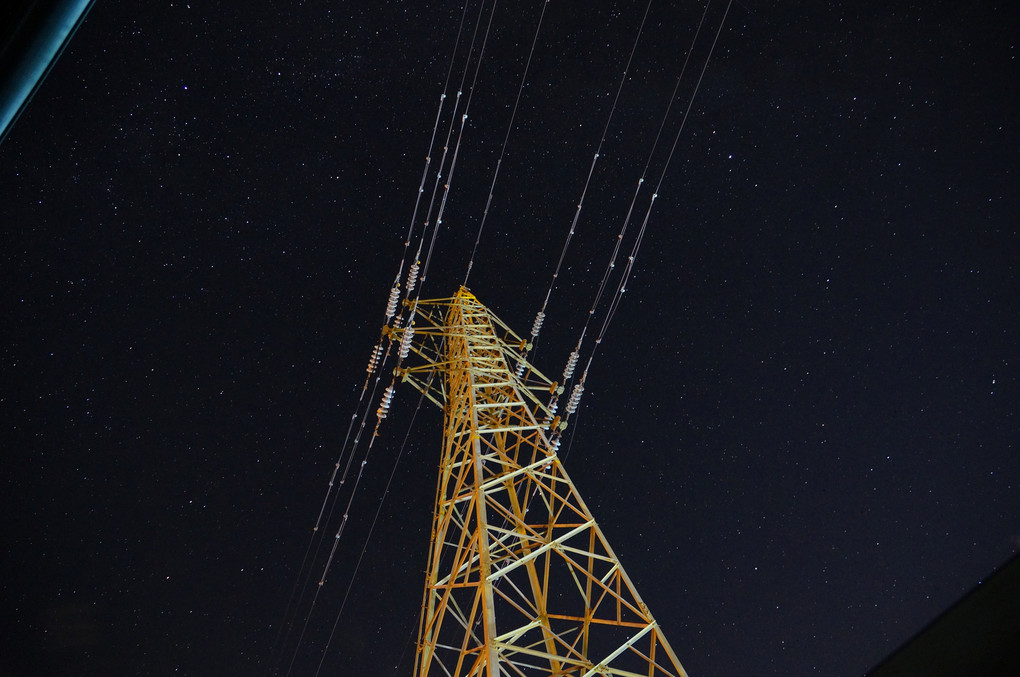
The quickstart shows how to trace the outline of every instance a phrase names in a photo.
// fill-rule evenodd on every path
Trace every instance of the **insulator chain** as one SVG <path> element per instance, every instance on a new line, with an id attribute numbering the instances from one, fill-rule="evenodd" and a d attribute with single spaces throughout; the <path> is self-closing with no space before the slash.
<path id="1" fill-rule="evenodd" d="M 579 358 L 579 354 L 576 350 L 570 353 L 563 375 L 563 379 L 564 383 L 570 379 L 576 367 Z"/>
<path id="2" fill-rule="evenodd" d="M 396 312 L 399 300 L 400 289 L 398 284 L 394 284 L 391 290 L 387 305 L 386 318 L 388 320 L 393 317 Z"/>
<path id="3" fill-rule="evenodd" d="M 374 348 L 369 361 L 366 371 L 370 374 L 374 373 L 377 369 L 383 346 L 380 342 Z"/>
<path id="4" fill-rule="evenodd" d="M 553 400 L 548 407 L 547 415 L 545 420 L 545 424 L 548 425 L 554 420 L 556 412 L 558 408 L 558 400 Z"/>
<path id="5" fill-rule="evenodd" d="M 411 267 L 408 278 L 407 285 L 407 294 L 410 295 L 417 283 L 420 268 L 419 263 L 416 261 Z"/>
<path id="6" fill-rule="evenodd" d="M 522 379 L 523 375 L 526 365 L 526 361 L 522 360 L 518 362 L 515 375 L 517 379 Z"/>
<path id="7" fill-rule="evenodd" d="M 558 435 L 553 442 L 552 446 L 551 446 L 550 450 L 552 454 L 556 454 L 561 444 L 561 439 Z"/>
<path id="8" fill-rule="evenodd" d="M 531 332 L 531 337 L 536 338 L 544 322 L 545 316 L 545 312 L 539 311 L 535 319 Z"/>
<path id="9" fill-rule="evenodd" d="M 401 360 L 405 359 L 409 354 L 414 331 L 413 326 L 408 326 L 404 331 L 400 344 L 399 355 Z"/>
<path id="10" fill-rule="evenodd" d="M 571 394 L 570 398 L 566 407 L 566 411 L 568 415 L 574 414 L 578 408 L 579 402 L 584 391 L 584 385 L 578 382 L 575 386 Z"/>
<path id="11" fill-rule="evenodd" d="M 394 385 L 388 386 L 381 399 L 377 414 L 379 420 L 385 419 L 388 413 L 394 394 Z"/>

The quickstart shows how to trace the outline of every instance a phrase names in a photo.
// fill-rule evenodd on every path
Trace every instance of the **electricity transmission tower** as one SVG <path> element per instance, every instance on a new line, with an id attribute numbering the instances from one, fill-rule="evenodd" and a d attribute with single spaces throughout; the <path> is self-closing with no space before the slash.
<path id="1" fill-rule="evenodd" d="M 452 298 L 411 302 L 413 324 L 387 330 L 392 340 L 401 342 L 401 354 L 416 353 L 416 359 L 397 369 L 398 378 L 411 383 L 444 410 L 444 435 L 425 590 L 419 625 L 415 677 L 572 676 L 687 677 L 678 660 L 556 455 L 562 423 L 552 403 L 563 388 L 542 375 L 524 357 L 528 345 L 463 287 Z"/>

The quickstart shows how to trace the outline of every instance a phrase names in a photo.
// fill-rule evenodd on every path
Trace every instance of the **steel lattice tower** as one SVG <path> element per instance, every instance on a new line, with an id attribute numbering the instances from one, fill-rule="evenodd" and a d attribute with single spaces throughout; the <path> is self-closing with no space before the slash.
<path id="1" fill-rule="evenodd" d="M 584 676 L 679 677 L 687 675 L 557 457 L 555 435 L 563 426 L 549 405 L 563 389 L 536 370 L 523 356 L 528 345 L 463 287 L 452 298 L 413 302 L 411 329 L 390 328 L 388 333 L 420 357 L 420 365 L 401 367 L 396 372 L 444 409 L 444 435 L 425 590 L 420 619 L 415 676 Z"/>

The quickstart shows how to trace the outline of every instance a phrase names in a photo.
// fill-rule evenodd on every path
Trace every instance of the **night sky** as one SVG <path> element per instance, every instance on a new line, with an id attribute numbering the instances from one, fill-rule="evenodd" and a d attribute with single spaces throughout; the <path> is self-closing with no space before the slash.
<path id="1" fill-rule="evenodd" d="M 563 450 L 566 468 L 691 675 L 862 675 L 1020 549 L 1018 421 L 1018 27 L 1008 3 L 796 2 L 734 1 L 650 221 L 633 279 L 592 367 L 583 404 Z M 381 327 L 390 283 L 397 269 L 463 7 L 457 3 L 132 3 L 100 1 L 0 150 L 0 288 L 3 574 L 0 578 L 0 676 L 253 675 L 285 674 L 309 605 L 306 597 L 288 641 L 279 642 L 281 623 Z M 543 300 L 645 7 L 642 2 L 549 3 L 469 286 L 497 315 L 525 334 Z M 422 591 L 442 419 L 438 409 L 423 406 L 409 428 L 418 397 L 403 388 L 374 448 L 291 674 L 313 675 L 349 584 L 351 589 L 320 674 L 409 675 Z M 533 358 L 545 373 L 559 375 L 584 320 L 704 6 L 656 1 L 639 44 Z M 464 274 L 542 4 L 536 1 L 497 8 L 424 295 L 449 296 Z M 681 109 L 725 5 L 715 3 L 681 90 Z"/>

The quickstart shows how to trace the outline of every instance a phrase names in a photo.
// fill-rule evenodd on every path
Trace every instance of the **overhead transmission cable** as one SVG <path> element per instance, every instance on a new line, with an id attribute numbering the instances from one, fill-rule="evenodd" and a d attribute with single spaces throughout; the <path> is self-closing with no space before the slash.
<path id="1" fill-rule="evenodd" d="M 386 417 L 392 397 L 393 382 L 387 388 L 377 413 L 375 428 L 364 456 L 358 468 L 358 474 L 349 495 L 340 526 L 337 531 L 305 617 L 286 674 L 290 675 L 299 652 L 320 592 L 336 552 L 339 541 L 348 520 L 351 506 L 370 454 L 382 420 Z M 381 379 L 377 364 L 378 351 L 374 351 L 368 367 L 368 380 L 375 374 L 372 390 L 344 465 L 344 469 L 334 491 L 334 482 L 341 463 L 339 458 L 336 464 L 327 491 L 326 502 L 331 504 L 324 523 L 321 519 L 324 510 L 320 508 L 320 521 L 315 528 L 318 532 L 319 526 L 328 527 L 332 522 L 334 513 L 340 497 L 340 492 L 348 479 L 355 456 L 369 419 L 368 414 Z M 311 567 L 305 574 L 304 583 L 297 605 L 299 609 L 311 578 Z M 311 561 L 312 566 L 317 559 L 323 540 L 320 536 Z M 392 340 L 387 347 L 381 361 L 386 360 L 393 346 Z M 387 322 L 393 316 L 388 305 Z M 359 398 L 359 406 L 363 402 Z M 291 626 L 296 616 L 290 622 Z"/>
<path id="2" fill-rule="evenodd" d="M 395 378 L 385 390 L 376 413 L 376 422 L 367 447 L 358 467 L 358 473 L 352 486 L 338 527 L 318 581 L 314 595 L 310 604 L 288 668 L 287 675 L 291 673 L 321 591 L 336 555 L 342 535 L 349 520 L 351 509 L 379 432 L 382 422 L 388 415 L 396 383 Z M 345 483 L 354 459 L 354 453 L 366 428 L 368 416 L 363 416 L 340 482 L 340 487 Z M 339 487 L 334 497 L 330 517 L 339 497 Z M 406 356 L 404 341 L 400 346 L 400 359 Z M 388 355 L 394 344 L 391 339 L 386 351 Z M 382 377 L 376 376 L 376 386 Z M 409 337 L 410 333 L 405 331 L 405 337 Z M 318 549 L 313 560 L 317 559 Z"/>
<path id="3" fill-rule="evenodd" d="M 430 167 L 436 137 L 442 115 L 443 108 L 447 97 L 457 55 L 459 49 L 470 0 L 465 0 L 453 49 L 447 71 L 429 142 L 424 165 L 407 234 L 403 248 L 402 257 L 395 277 L 394 286 L 398 284 L 403 272 L 415 225 Z"/>
<path id="4" fill-rule="evenodd" d="M 575 412 L 579 402 L 589 370 L 595 355 L 617 310 L 633 270 L 635 262 L 647 228 L 651 213 L 679 142 L 680 137 L 684 129 L 724 25 L 733 0 L 728 0 L 726 8 L 718 26 L 708 53 L 704 61 L 693 91 L 690 96 L 679 127 L 675 135 L 667 158 L 660 172 L 656 187 L 644 215 L 636 238 L 632 246 L 623 273 L 612 297 L 603 322 L 581 375 L 571 396 Z"/>
<path id="5" fill-rule="evenodd" d="M 618 86 L 598 144 L 590 165 L 580 197 L 548 289 L 541 307 L 536 316 L 531 332 L 532 344 L 536 340 L 541 329 L 551 295 L 555 286 L 577 225 L 587 192 L 611 124 L 635 53 L 641 37 L 649 12 L 652 0 L 648 0 L 646 7 Z"/>
<path id="6" fill-rule="evenodd" d="M 378 422 L 386 418 L 392 400 L 395 387 L 395 383 L 391 383 L 387 388 L 377 412 Z M 408 272 L 407 291 L 409 292 L 413 291 L 418 281 L 419 274 L 421 277 L 421 282 L 424 282 L 426 270 L 428 266 L 427 260 L 425 265 L 419 269 L 415 263 Z M 405 328 L 398 350 L 398 360 L 403 360 L 408 355 L 410 339 L 413 333 L 409 326 L 410 322 L 408 321 L 403 323 Z M 398 326 L 402 323 L 398 309 L 398 296 L 392 293 L 387 308 L 387 322 L 394 318 L 394 325 Z M 383 364 L 385 363 L 393 344 L 391 340 L 388 346 L 385 354 L 378 364 L 380 371 Z M 368 419 L 364 416 L 358 434 L 355 439 L 355 447 L 365 428 Z M 376 366 L 376 357 L 381 346 L 377 346 L 369 365 L 370 373 Z M 461 89 L 463 89 L 463 84 L 466 79 L 468 67 L 465 64 L 465 72 L 462 78 Z M 345 471 L 345 477 L 351 465 L 353 458 L 352 456 L 348 461 Z M 449 140 L 452 130 L 452 123 L 447 138 Z M 366 458 L 371 446 L 371 442 L 367 451 L 366 449 Z M 477 81 L 477 68 L 476 66 L 475 77 Z M 437 223 L 441 222 L 441 213 Z M 474 38 L 471 45 L 473 51 Z M 461 94 L 458 91 L 458 101 Z M 468 105 L 470 102 L 470 94 L 468 100 Z M 467 109 L 465 107 L 465 119 Z M 451 175 L 453 165 L 451 163 Z M 425 236 L 423 231 L 422 240 Z M 480 10 L 479 18 L 482 15 Z M 429 222 L 426 221 L 426 228 Z M 476 24 L 476 34 L 477 32 L 477 22 Z M 377 435 L 373 434 L 373 439 Z M 490 26 L 491 24 L 491 15 L 490 17 Z M 433 138 L 435 133 L 433 129 Z M 419 244 L 419 253 L 421 248 Z M 364 460 L 361 465 L 364 466 Z M 465 4 L 465 12 L 467 7 Z M 378 381 L 380 377 L 376 377 Z"/>
<path id="7" fill-rule="evenodd" d="M 469 260 L 463 284 L 466 288 L 473 267 L 474 261 L 493 198 L 496 184 L 507 147 L 528 75 L 549 0 L 542 0 L 542 7 L 516 97 L 514 105 L 507 128 L 500 154 L 494 170 L 485 207 L 480 221 L 477 236 Z"/>
<path id="8" fill-rule="evenodd" d="M 371 451 L 375 439 L 378 435 L 378 430 L 381 423 L 387 416 L 391 404 L 395 389 L 395 379 L 386 389 L 376 413 L 377 417 L 376 428 L 372 435 L 367 449 L 359 467 L 363 469 L 367 463 L 367 459 Z M 398 361 L 402 361 L 408 355 L 410 347 L 410 341 L 413 334 L 413 330 L 410 325 L 410 319 L 404 323 L 404 331 L 402 335 L 398 350 Z M 427 257 L 425 265 L 421 267 L 420 272 L 414 266 L 409 272 L 408 287 L 408 291 L 413 291 L 417 282 L 417 278 L 420 273 L 422 284 L 424 281 L 428 266 L 428 259 Z M 477 79 L 481 58 L 491 26 L 492 17 L 490 13 L 489 22 L 479 57 L 479 64 L 475 67 L 474 79 L 472 83 L 472 90 Z M 387 321 L 394 317 L 394 313 L 396 309 L 395 298 L 392 294 L 387 310 Z M 323 584 L 337 546 L 334 543 L 334 547 L 327 562 L 320 580 L 320 586 Z M 342 521 L 334 540 L 339 540 L 349 515 L 346 511 Z M 357 476 L 352 493 L 348 501 L 348 509 L 352 502 L 357 488 L 361 478 L 361 470 Z M 355 448 L 361 435 L 365 429 L 368 418 L 364 416 L 358 434 L 355 439 Z M 470 104 L 471 97 L 470 91 L 462 120 L 466 120 L 468 107 Z M 348 460 L 345 470 L 345 477 L 351 466 L 353 459 L 353 454 Z M 451 177 L 456 158 L 456 148 L 453 161 L 451 161 L 451 167 L 450 171 Z M 441 216 L 442 212 L 440 208 L 436 222 L 437 228 L 441 221 Z M 391 333 L 391 340 L 385 355 L 388 355 L 393 344 Z M 463 121 L 461 127 L 461 132 L 458 138 L 458 148 L 463 132 Z M 468 68 L 465 65 L 465 73 L 462 79 L 462 85 L 466 78 Z M 398 314 L 394 324 L 399 326 L 400 320 Z M 448 191 L 450 178 L 447 179 L 446 191 Z M 482 13 L 480 9 L 479 16 L 479 24 Z M 476 35 L 477 31 L 478 22 L 476 23 Z M 474 38 L 471 45 L 473 50 Z M 433 234 L 433 241 L 434 243 L 435 234 Z M 425 235 L 423 231 L 422 235 L 423 239 Z M 370 368 L 374 365 L 370 362 Z M 458 92 L 458 99 L 461 93 Z M 493 10 L 496 8 L 494 3 Z M 386 361 L 384 356 L 383 362 Z"/>
<path id="9" fill-rule="evenodd" d="M 343 512 L 342 519 L 334 538 L 306 616 L 286 674 L 290 675 L 309 625 L 311 618 L 335 556 L 343 533 L 348 521 L 351 507 L 364 473 L 364 470 L 378 434 L 379 427 L 384 416 L 379 416 L 364 456 L 358 468 L 358 472 Z M 391 397 L 391 391 L 388 387 L 386 398 Z M 384 399 L 384 406 L 388 409 L 388 399 Z"/>
<path id="10" fill-rule="evenodd" d="M 648 154 L 645 165 L 639 178 L 619 232 L 616 237 L 612 252 L 587 315 L 574 350 L 570 354 L 562 376 L 564 386 L 571 380 L 575 371 L 589 326 L 597 310 L 612 273 L 616 266 L 616 261 L 632 218 L 638 199 L 647 177 L 653 159 L 681 85 L 684 79 L 690 60 L 704 24 L 711 1 L 706 4 L 676 81 L 668 100 L 667 106 Z"/>
<path id="11" fill-rule="evenodd" d="M 352 430 L 362 408 L 368 413 L 381 378 L 379 373 L 391 350 L 382 351 L 383 338 L 381 336 L 370 357 L 366 379 L 351 417 L 340 452 L 329 479 L 326 492 L 285 610 L 283 618 L 273 643 L 267 669 L 274 670 L 277 652 L 283 648 L 281 642 L 286 643 L 294 621 L 299 610 L 306 586 L 311 576 L 311 570 L 307 568 L 317 559 L 321 538 L 320 528 L 328 526 L 332 516 L 332 510 L 327 514 L 327 506 L 332 501 L 334 506 L 340 489 L 346 480 L 367 416 L 362 416 L 363 423 L 355 437 L 354 444 L 349 447 Z M 386 323 L 396 314 L 397 287 L 404 268 L 429 170 L 435 142 L 462 37 L 465 20 L 468 12 L 469 0 L 465 0 L 430 138 L 421 179 L 395 282 L 387 308 Z M 417 276 L 417 261 L 412 267 L 409 278 L 412 289 Z M 338 484 L 336 480 L 341 465 L 345 465 L 343 474 Z M 372 390 L 368 395 L 368 387 L 374 373 L 375 378 Z M 300 586 L 302 591 L 295 606 L 295 597 Z M 309 560 L 314 544 L 315 552 Z M 343 459 L 349 451 L 346 464 Z M 310 609 L 306 618 L 312 614 Z"/>
<path id="12" fill-rule="evenodd" d="M 326 643 L 322 650 L 322 655 L 314 677 L 318 677 L 322 669 L 324 660 L 332 642 L 354 585 L 355 581 L 374 531 L 400 462 L 407 447 L 414 424 L 425 398 L 425 393 L 431 385 L 432 376 L 419 396 L 417 405 L 412 415 L 383 492 L 361 551 L 349 580 L 343 599 L 338 609 L 334 623 Z"/>
<path id="13" fill-rule="evenodd" d="M 452 183 L 461 144 L 464 137 L 464 133 L 473 96 L 475 92 L 480 72 L 498 3 L 499 0 L 495 0 L 492 4 L 471 82 L 463 114 L 460 119 L 460 126 L 441 200 L 436 216 L 436 220 L 425 261 L 421 271 L 421 284 L 416 300 L 420 298 L 421 290 L 424 286 L 439 230 Z M 469 58 L 473 50 L 484 7 L 484 1 L 479 9 L 479 15 L 469 52 Z M 461 86 L 461 92 L 467 75 L 467 66 L 465 71 Z M 448 147 L 449 139 L 444 150 L 444 158 Z M 436 188 L 439 183 L 439 175 L 437 175 Z M 426 237 L 423 231 L 422 238 Z M 462 94 L 459 90 L 458 97 Z"/>
<path id="14" fill-rule="evenodd" d="M 695 46 L 698 40 L 710 5 L 710 1 L 705 7 L 673 89 L 670 95 L 666 110 L 663 116 L 632 198 L 609 260 L 582 331 L 582 339 L 592 317 L 595 313 L 616 263 L 617 257 L 624 239 L 640 193 L 646 178 L 659 142 L 670 114 Z"/>
<path id="15" fill-rule="evenodd" d="M 325 531 L 332 520 L 332 507 L 327 512 L 327 506 L 334 505 L 346 480 L 367 419 L 367 414 L 381 379 L 378 373 L 378 365 L 386 356 L 381 354 L 383 345 L 380 341 L 375 347 L 370 358 L 365 381 L 361 389 L 358 401 L 348 424 L 347 430 L 338 456 L 328 481 L 326 492 L 285 610 L 284 618 L 278 631 L 271 654 L 270 670 L 275 663 L 277 651 L 282 649 L 280 642 L 286 643 L 288 639 L 307 590 L 308 583 L 311 578 L 311 567 L 317 559 L 322 542 L 320 530 Z M 352 442 L 351 436 L 355 423 L 360 415 L 362 422 Z M 300 587 L 301 592 L 295 603 L 295 596 Z M 373 386 L 369 394 L 369 383 Z M 345 470 L 340 473 L 341 465 Z M 337 474 L 341 475 L 337 482 Z"/>
<path id="16" fill-rule="evenodd" d="M 654 203 L 658 196 L 666 174 L 676 150 L 681 135 L 689 118 L 693 105 L 722 30 L 733 0 L 728 0 L 725 12 L 720 22 L 692 93 L 665 163 L 661 171 L 654 193 L 643 218 L 642 223 L 632 249 L 618 287 L 618 292 L 614 294 L 609 313 L 604 322 L 596 343 L 600 343 L 603 336 L 617 309 L 633 269 L 638 251 L 642 243 Z"/>
<path id="17" fill-rule="evenodd" d="M 615 313 L 622 295 L 626 290 L 626 284 L 633 269 L 633 264 L 645 232 L 654 200 L 658 197 L 658 190 L 662 183 L 667 168 L 676 148 L 680 134 L 690 112 L 693 101 L 701 82 L 715 46 L 729 10 L 732 0 L 728 4 L 722 21 L 716 33 L 715 39 L 712 44 L 712 49 L 711 49 L 703 67 L 694 92 L 689 103 L 682 122 L 680 130 L 678 131 L 665 166 L 659 178 L 656 192 L 653 196 L 652 201 L 649 205 L 640 229 L 638 237 L 633 246 L 629 257 L 627 266 L 611 302 L 609 311 L 604 321 L 598 338 L 596 341 L 596 347 L 600 344 L 602 339 L 611 320 Z M 378 435 L 379 426 L 386 415 L 392 396 L 394 383 L 390 384 L 377 413 L 377 422 L 371 440 L 359 467 L 359 471 L 350 495 L 348 499 L 342 522 L 334 538 L 334 542 L 322 574 L 319 580 L 315 596 L 309 609 L 300 638 L 294 654 L 289 665 L 287 674 L 289 675 L 292 669 L 310 618 L 320 591 L 325 582 L 325 579 L 335 555 L 338 544 L 349 516 L 350 508 L 353 502 L 355 493 L 360 482 L 372 448 L 374 440 Z M 423 284 L 426 277 L 428 267 L 434 247 L 439 226 L 442 220 L 442 216 L 449 192 L 460 144 L 463 138 L 465 125 L 467 118 L 467 113 L 475 86 L 477 82 L 479 72 L 482 58 L 489 35 L 495 10 L 496 3 L 493 3 L 492 9 L 486 29 L 485 35 L 474 74 L 472 82 L 464 112 L 461 118 L 461 122 L 453 155 L 450 163 L 449 176 L 444 187 L 443 196 L 441 200 L 433 230 L 424 267 L 420 269 L 421 281 Z M 604 131 L 599 143 L 598 148 L 592 162 L 578 206 L 573 219 L 569 233 L 559 260 L 558 264 L 541 310 L 538 317 L 542 317 L 557 279 L 567 248 L 569 245 L 571 237 L 574 233 L 581 209 L 583 205 L 583 201 L 592 177 L 603 144 L 611 121 L 617 105 L 622 87 L 624 81 L 632 59 L 646 19 L 648 14 L 648 8 L 651 4 L 649 0 L 649 4 L 646 8 L 644 16 L 633 47 L 619 87 L 616 94 Z M 406 258 L 412 238 L 417 213 L 420 207 L 420 203 L 424 190 L 424 186 L 431 162 L 432 149 L 435 139 L 442 113 L 442 110 L 446 97 L 445 85 L 444 92 L 440 99 L 439 107 L 433 129 L 429 149 L 429 153 L 426 159 L 426 163 L 415 204 L 412 220 L 404 246 L 404 253 L 399 266 L 397 276 L 397 280 L 394 285 L 393 293 L 391 293 L 391 301 L 387 307 L 387 323 L 396 313 L 397 317 L 393 326 L 399 326 L 401 319 L 396 312 L 396 305 L 393 301 L 399 293 L 398 289 L 400 276 L 406 263 Z M 380 342 L 373 351 L 368 370 L 369 373 L 363 386 L 356 410 L 349 424 L 347 433 L 344 443 L 344 448 L 346 448 L 352 430 L 354 425 L 354 419 L 358 417 L 358 412 L 362 407 L 364 403 L 364 396 L 368 389 L 368 384 L 371 380 L 372 374 L 386 362 L 394 342 L 391 340 L 385 352 L 385 355 L 380 356 L 382 346 Z M 470 57 L 473 50 L 482 13 L 482 8 L 479 11 L 479 19 L 476 23 L 475 30 L 468 56 L 468 62 L 465 66 L 465 71 L 462 77 L 461 89 L 458 93 L 458 104 L 455 106 L 454 111 L 447 134 L 447 141 L 444 147 L 444 153 L 436 179 L 436 183 L 434 187 L 428 213 L 431 214 L 432 209 L 435 204 L 435 199 L 437 195 L 439 183 L 441 179 L 443 168 L 449 147 L 449 142 L 452 137 L 452 131 L 456 117 L 456 113 L 463 90 L 463 85 L 466 80 Z M 327 490 L 327 494 L 319 513 L 316 525 L 313 529 L 313 535 L 312 539 L 314 540 L 322 523 L 322 517 L 325 512 L 326 504 L 329 503 L 329 495 L 333 490 L 337 473 L 341 464 L 343 457 L 343 448 L 340 457 L 334 467 Z M 343 474 L 340 481 L 341 487 L 346 480 L 353 461 L 354 452 L 356 449 L 367 422 L 367 416 L 364 416 L 353 443 L 350 454 L 345 465 Z M 416 279 L 419 273 L 418 264 L 418 260 L 422 251 L 426 234 L 423 230 L 419 244 L 416 260 L 409 274 L 409 279 L 407 289 L 408 295 L 413 290 Z M 571 414 L 577 409 L 577 402 L 574 400 L 579 400 L 580 396 L 579 391 L 576 395 L 571 397 L 571 402 L 568 406 L 568 410 Z M 595 349 L 593 349 L 591 354 L 588 358 L 581 381 L 582 385 L 587 375 L 588 371 L 595 353 Z M 467 3 L 465 3 L 458 36 L 457 45 L 460 43 L 460 38 L 463 29 L 463 25 L 467 10 Z M 372 394 L 369 398 L 369 407 L 371 406 L 370 402 L 374 399 L 374 394 L 378 386 L 381 379 L 381 375 L 377 374 L 375 380 L 375 384 L 372 389 Z M 453 67 L 453 62 L 455 58 L 457 50 L 455 45 L 454 54 L 451 58 L 451 65 L 447 75 L 447 86 L 448 86 Z M 412 308 L 408 322 L 408 329 L 405 330 L 404 337 L 409 337 L 410 333 L 409 326 L 414 314 L 414 307 L 412 304 Z M 541 328 L 541 323 L 536 317 L 536 326 L 533 332 L 533 339 L 537 334 L 537 329 Z M 605 277 L 596 298 L 596 302 L 601 297 L 605 282 Z M 401 354 L 398 360 L 406 356 L 406 348 L 402 345 L 399 351 Z M 615 249 L 614 248 L 613 261 L 620 246 L 619 240 Z M 481 235 L 481 230 L 484 225 L 485 216 L 483 214 L 483 219 L 479 231 L 479 239 Z M 494 185 L 499 169 L 499 163 L 497 167 L 493 180 Z M 507 137 L 512 129 L 513 116 L 511 119 L 511 126 L 508 130 Z M 429 218 L 425 222 L 425 230 L 427 230 L 429 223 Z M 376 513 L 376 518 L 378 518 L 379 510 L 381 510 L 381 504 Z M 489 202 L 491 202 L 492 192 L 490 188 Z M 339 495 L 334 496 L 334 506 Z M 420 297 L 420 286 L 419 288 L 418 295 L 415 300 Z M 487 201 L 486 210 L 487 215 L 489 204 Z M 469 264 L 468 273 L 470 275 L 471 264 Z M 307 561 L 308 553 L 306 550 L 305 558 Z M 537 41 L 538 30 L 536 28 L 536 39 Z M 475 247 L 477 249 L 478 240 L 476 240 Z M 545 4 L 543 6 L 543 15 L 544 17 Z M 326 524 L 330 521 L 327 515 Z M 532 54 L 534 50 L 534 41 L 532 47 Z M 506 145 L 506 139 L 504 142 L 504 152 Z M 520 96 L 520 92 L 518 92 L 518 103 Z M 311 548 L 311 541 L 309 544 L 309 551 Z M 474 252 L 472 252 L 472 259 L 473 261 Z M 541 25 L 541 18 L 539 24 L 539 29 Z M 524 74 L 526 78 L 527 68 Z M 529 65 L 531 57 L 529 54 Z M 587 328 L 587 321 L 584 327 Z M 522 79 L 522 89 L 524 82 Z M 622 232 L 620 239 L 622 241 Z M 318 552 L 318 548 L 316 548 L 316 553 Z M 304 562 L 301 567 L 304 568 Z M 368 546 L 366 541 L 365 547 Z M 347 589 L 349 594 L 350 588 Z M 502 153 L 500 159 L 502 161 Z M 576 357 L 574 361 L 576 365 Z M 386 497 L 384 493 L 383 499 Z M 362 555 L 365 553 L 363 549 Z M 339 491 L 339 486 L 336 490 Z M 394 473 L 396 468 L 394 466 Z M 328 650 L 328 643 L 326 648 Z"/>
<path id="18" fill-rule="evenodd" d="M 459 105 L 470 68 L 470 62 L 484 10 L 484 3 L 479 9 L 479 14 L 457 96 L 457 102 L 447 132 L 446 142 L 442 159 L 437 174 L 424 227 L 419 244 L 415 262 L 410 268 L 407 289 L 409 295 L 413 290 L 420 274 L 420 283 L 424 284 L 450 187 L 473 93 L 477 82 L 482 60 L 491 29 L 496 6 L 494 1 L 491 9 L 464 110 L 462 114 L 456 143 L 450 163 L 449 173 L 438 210 L 427 255 L 424 265 L 418 266 L 431 215 L 449 148 L 449 144 L 456 119 L 456 111 Z M 287 671 L 288 676 L 293 667 L 321 589 L 324 585 L 338 548 L 339 542 L 349 518 L 350 510 L 374 444 L 382 420 L 386 418 L 393 396 L 396 383 L 394 378 L 384 394 L 378 410 L 376 426 L 360 464 L 358 474 L 352 487 L 343 516 L 321 574 L 315 594 L 311 603 Z M 399 299 L 399 279 L 404 266 L 414 224 L 412 223 L 405 245 L 404 257 L 399 266 L 396 281 L 392 287 L 387 309 L 387 323 L 395 316 L 393 327 L 400 327 L 402 319 L 401 314 L 396 312 Z M 412 326 L 417 300 L 420 296 L 420 285 L 414 303 L 410 304 L 411 309 L 407 320 L 403 323 L 405 328 L 398 352 L 400 361 L 407 356 L 413 331 Z M 359 440 L 367 422 L 367 416 L 364 416 L 350 453 L 341 482 L 343 484 L 351 467 Z M 369 365 L 369 371 L 379 368 L 386 362 L 393 344 L 391 335 L 391 340 L 383 357 L 379 360 L 379 345 L 373 352 Z M 442 104 L 446 97 L 444 92 L 440 104 L 440 108 L 430 144 L 430 155 L 441 113 Z M 419 208 L 425 177 L 424 176 L 416 199 L 415 214 Z M 426 159 L 426 176 L 431 159 Z M 374 387 L 372 396 L 368 399 L 370 403 L 374 398 Z M 458 32 L 458 45 L 461 32 Z M 376 378 L 377 385 L 380 377 Z"/>

